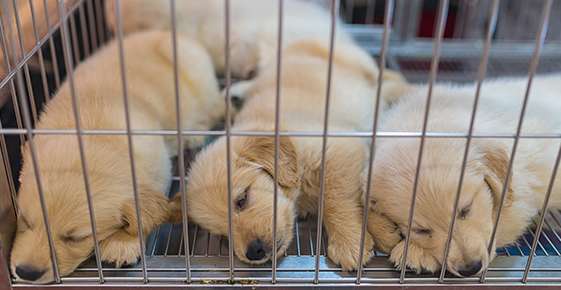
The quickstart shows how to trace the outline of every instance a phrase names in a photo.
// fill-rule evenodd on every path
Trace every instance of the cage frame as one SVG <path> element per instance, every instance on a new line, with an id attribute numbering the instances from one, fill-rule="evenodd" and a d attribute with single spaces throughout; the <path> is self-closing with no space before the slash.
<path id="1" fill-rule="evenodd" d="M 227 136 L 227 160 L 230 160 L 230 137 L 235 136 L 267 136 L 275 139 L 275 173 L 278 169 L 280 136 L 322 138 L 320 206 L 317 224 L 321 224 L 323 199 L 326 143 L 328 138 L 353 137 L 371 139 L 369 171 L 369 181 L 371 176 L 371 164 L 375 157 L 374 148 L 377 138 L 401 138 L 416 137 L 421 139 L 416 175 L 418 179 L 424 141 L 429 138 L 458 138 L 466 141 L 461 177 L 464 172 L 470 141 L 475 138 L 505 138 L 514 140 L 508 171 L 511 171 L 518 141 L 526 138 L 561 139 L 561 134 L 520 134 L 533 77 L 542 56 L 546 55 L 561 56 L 561 43 L 544 44 L 554 0 L 544 0 L 539 32 L 533 45 L 526 43 L 517 49 L 510 50 L 492 42 L 492 33 L 497 20 L 500 0 L 494 0 L 484 41 L 475 45 L 459 47 L 467 43 L 445 43 L 443 37 L 449 0 L 440 0 L 436 39 L 408 44 L 415 22 L 400 14 L 410 15 L 419 9 L 419 4 L 406 7 L 405 1 L 386 0 L 383 27 L 349 28 L 350 32 L 358 38 L 358 42 L 375 41 L 381 45 L 369 45 L 369 52 L 382 57 L 376 99 L 380 98 L 385 63 L 392 64 L 397 56 L 424 55 L 431 57 L 429 84 L 422 131 L 403 133 L 377 131 L 378 114 L 374 116 L 372 132 L 344 132 L 330 133 L 328 126 L 332 60 L 329 62 L 323 132 L 305 133 L 279 130 L 280 79 L 282 51 L 283 0 L 279 0 L 279 19 L 277 57 L 277 80 L 275 104 L 275 130 L 271 132 L 254 132 L 232 131 L 229 120 L 224 130 L 204 131 L 183 130 L 178 120 L 177 130 L 131 130 L 127 96 L 126 74 L 124 68 L 123 34 L 119 6 L 120 0 L 116 0 L 117 40 L 119 44 L 120 68 L 127 126 L 125 130 L 81 130 L 79 107 L 73 84 L 72 70 L 80 52 L 72 51 L 78 46 L 76 34 L 78 30 L 93 29 L 95 33 L 82 38 L 83 47 L 97 47 L 106 36 L 98 18 L 81 18 L 78 24 L 74 19 L 73 12 L 85 16 L 101 9 L 100 1 L 79 0 L 69 8 L 63 0 L 56 0 L 59 18 L 42 38 L 38 35 L 34 16 L 33 23 L 35 45 L 29 52 L 25 52 L 16 1 L 12 0 L 17 37 L 8 35 L 4 20 L 0 21 L 3 53 L 6 60 L 7 76 L 0 81 L 0 88 L 10 90 L 15 104 L 19 104 L 22 114 L 19 118 L 18 129 L 0 127 L 2 158 L 5 170 L 9 171 L 4 137 L 14 135 L 28 139 L 41 200 L 43 197 L 40 177 L 32 136 L 39 134 L 72 135 L 77 137 L 85 181 L 91 225 L 96 228 L 88 179 L 82 137 L 89 135 L 120 135 L 127 136 L 135 198 L 135 210 L 141 226 L 133 156 L 133 136 L 144 135 L 177 136 L 180 173 L 175 179 L 180 184 L 180 193 L 185 201 L 185 171 L 181 138 L 185 136 Z M 49 240 L 52 262 L 57 285 L 39 285 L 13 284 L 6 263 L 0 262 L 0 287 L 17 288 L 57 288 L 82 289 L 102 286 L 108 289 L 125 289 L 143 287 L 162 289 L 173 287 L 200 287 L 209 286 L 244 287 L 249 280 L 251 287 L 375 286 L 381 289 L 451 287 L 461 289 L 474 287 L 519 289 L 523 287 L 538 288 L 561 286 L 561 277 L 530 277 L 532 263 L 561 264 L 561 258 L 548 262 L 535 255 L 545 222 L 546 210 L 540 214 L 528 257 L 519 259 L 526 261 L 518 267 L 524 276 L 487 277 L 487 269 L 481 278 L 446 278 L 444 266 L 438 278 L 408 277 L 404 266 L 398 276 L 375 278 L 363 277 L 364 271 L 391 270 L 380 260 L 373 261 L 374 266 L 363 267 L 356 273 L 342 277 L 338 275 L 337 268 L 330 266 L 321 252 L 323 239 L 322 227 L 316 227 L 315 254 L 293 263 L 313 264 L 313 275 L 300 279 L 283 277 L 277 273 L 290 272 L 277 264 L 277 256 L 274 252 L 272 266 L 261 268 L 237 267 L 233 252 L 232 238 L 229 242 L 227 261 L 218 256 L 203 260 L 190 254 L 189 226 L 184 201 L 182 209 L 184 257 L 152 257 L 145 255 L 146 242 L 140 229 L 139 243 L 143 251 L 140 268 L 128 270 L 104 269 L 99 258 L 99 240 L 94 236 L 98 277 L 60 277 L 57 272 L 56 257 L 49 227 L 48 217 L 42 200 L 43 214 Z M 479 98 L 480 87 L 485 78 L 489 59 L 497 54 L 531 55 L 527 88 L 516 134 L 473 135 L 473 122 L 477 109 L 477 100 L 474 105 L 468 134 L 436 133 L 427 132 L 426 125 L 429 117 L 432 88 L 437 79 L 439 59 L 443 57 L 476 55 L 473 46 L 483 51 L 480 58 L 475 99 Z M 61 32 L 65 66 L 73 100 L 73 112 L 76 122 L 75 129 L 33 129 L 32 124 L 38 119 L 33 97 L 25 92 L 32 92 L 28 62 L 35 54 L 39 58 L 43 88 L 47 90 L 42 46 L 47 45 L 54 51 L 53 34 L 58 28 Z M 226 121 L 230 119 L 229 85 L 233 82 L 229 67 L 230 0 L 224 0 L 225 9 L 226 93 Z M 152 265 L 165 263 L 172 268 L 174 272 L 185 272 L 185 276 L 149 277 Z M 339 9 L 337 0 L 329 0 L 331 23 L 329 59 L 333 57 L 336 16 Z M 214 268 L 217 272 L 226 269 L 228 275 L 212 279 L 192 275 L 205 270 L 197 269 L 196 265 L 209 269 L 226 261 L 228 266 Z M 170 5 L 174 60 L 177 60 L 175 0 L 169 0 Z M 491 271 L 508 271 L 513 269 L 510 257 L 496 257 Z M 104 271 L 141 272 L 141 276 L 125 277 L 104 277 Z M 361 257 L 364 252 L 364 241 L 368 211 L 364 209 L 361 237 Z M 244 278 L 244 272 L 270 272 L 272 277 Z M 175 98 L 179 105 L 177 61 L 175 61 L 174 72 Z M 543 209 L 547 208 L 554 181 L 553 176 L 549 182 Z M 561 146 L 556 157 L 552 176 L 556 175 L 561 158 Z M 403 17 L 396 24 L 395 37 L 391 24 L 393 10 L 397 12 L 395 18 Z M 414 188 L 409 222 L 410 226 L 414 215 L 416 189 Z M 231 201 L 231 167 L 228 161 L 228 194 Z M 455 216 L 450 226 L 445 254 L 448 253 Z M 462 176 L 459 183 L 453 212 L 457 210 L 462 180 Z M 232 209 L 229 203 L 229 236 L 232 235 Z M 537 272 L 561 272 L 561 268 L 551 267 Z M 10 184 L 12 201 L 15 205 L 15 188 Z M 275 213 L 278 189 L 275 175 Z M 500 206 L 504 200 L 506 187 L 504 185 Z M 57 83 L 61 82 L 60 72 L 56 71 Z M 1 248 L 0 244 L 0 261 L 5 261 Z M 500 217 L 500 212 L 494 227 L 494 234 Z M 33 0 L 28 0 L 33 14 Z M 335 276 L 322 277 L 327 272 Z M 178 117 L 181 113 L 178 108 L 175 113 Z M 406 246 L 409 240 L 409 232 L 406 236 Z M 12 209 L 17 216 L 17 206 Z M 86 55 L 94 53 L 88 49 Z M 3 0 L 4 7 L 9 0 Z M 368 188 L 365 201 L 370 193 Z M 379 111 L 377 101 L 375 111 Z"/>

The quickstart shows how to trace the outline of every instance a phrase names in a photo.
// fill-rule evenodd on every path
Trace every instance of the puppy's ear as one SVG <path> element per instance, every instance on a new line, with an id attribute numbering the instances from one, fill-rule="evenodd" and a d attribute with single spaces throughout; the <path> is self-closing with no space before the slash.
<path id="1" fill-rule="evenodd" d="M 246 139 L 242 145 L 239 155 L 242 159 L 259 164 L 272 176 L 274 176 L 274 165 L 275 139 L 271 137 L 252 137 Z M 288 188 L 293 188 L 299 185 L 299 171 L 296 151 L 294 146 L 289 137 L 280 137 L 279 143 L 279 159 L 278 170 L 279 174 L 277 178 L 279 185 Z"/>
<path id="2" fill-rule="evenodd" d="M 142 227 L 144 234 L 148 234 L 153 229 L 160 224 L 170 220 L 171 210 L 170 203 L 163 193 L 146 190 L 139 186 L 139 204 L 142 223 Z M 124 202 L 121 206 L 121 225 L 123 230 L 132 235 L 138 235 L 138 220 L 136 212 L 134 197 L 131 197 Z"/>
<path id="3" fill-rule="evenodd" d="M 504 145 L 497 142 L 491 142 L 481 146 L 482 161 L 485 167 L 484 172 L 484 180 L 489 186 L 493 195 L 494 207 L 497 208 L 500 203 L 504 184 L 507 178 L 508 170 L 509 156 L 507 146 Z M 512 178 L 509 178 L 509 182 L 507 185 L 505 201 L 503 206 L 509 206 L 513 201 Z"/>

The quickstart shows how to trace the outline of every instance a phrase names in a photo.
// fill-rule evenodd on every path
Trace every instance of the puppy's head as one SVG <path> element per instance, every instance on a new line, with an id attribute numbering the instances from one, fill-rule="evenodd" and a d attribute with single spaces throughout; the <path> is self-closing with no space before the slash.
<path id="1" fill-rule="evenodd" d="M 51 235 L 55 247 L 58 269 L 61 276 L 69 275 L 81 263 L 93 254 L 94 244 L 87 200 L 82 174 L 77 171 L 54 170 L 52 171 L 42 170 L 41 175 L 43 190 L 43 196 L 47 212 Z M 20 178 L 21 184 L 18 194 L 18 201 L 19 213 L 17 224 L 17 231 L 11 252 L 10 267 L 13 275 L 18 281 L 41 284 L 52 282 L 54 278 L 47 232 L 44 223 L 38 191 L 33 173 L 24 163 L 24 169 Z M 108 180 L 92 174 L 89 179 L 92 191 L 94 210 L 96 221 L 97 237 L 100 242 L 119 230 L 128 230 L 136 226 L 136 217 L 130 207 L 133 202 L 132 197 L 124 196 L 119 189 L 112 190 L 109 184 L 113 182 L 121 183 L 115 180 Z"/>
<path id="2" fill-rule="evenodd" d="M 447 270 L 458 276 L 471 276 L 479 273 L 488 265 L 494 254 L 490 258 L 488 251 L 495 215 L 500 202 L 503 186 L 506 176 L 509 157 L 507 146 L 497 143 L 473 143 L 469 154 L 456 215 L 456 220 L 447 263 Z M 416 269 L 435 272 L 441 267 L 455 200 L 461 169 L 464 142 L 430 140 L 426 142 L 421 165 L 410 241 L 422 250 L 421 256 L 434 262 L 439 265 L 430 269 Z M 372 197 L 370 205 L 374 211 L 382 212 L 397 224 L 403 234 L 407 231 L 410 204 L 412 198 L 419 142 L 400 140 L 390 146 L 383 146 L 377 154 L 378 159 L 374 164 L 372 184 Z M 504 207 L 508 207 L 512 200 L 512 188 L 508 185 Z"/>
<path id="3" fill-rule="evenodd" d="M 273 222 L 274 178 L 274 139 L 267 137 L 231 137 L 231 201 L 228 200 L 228 188 L 226 160 L 226 138 L 221 138 L 200 153 L 191 168 L 187 193 L 187 211 L 191 220 L 215 234 L 228 235 L 228 204 L 231 203 L 234 252 L 240 260 L 253 264 L 265 263 L 271 256 L 273 250 L 282 255 L 292 241 L 295 215 L 294 200 L 299 181 L 295 149 L 289 138 L 280 138 L 278 173 L 278 197 L 276 237 L 277 241 L 277 249 L 273 249 L 272 226 Z M 181 214 L 179 209 L 181 200 L 179 194 L 175 199 L 177 220 Z"/>

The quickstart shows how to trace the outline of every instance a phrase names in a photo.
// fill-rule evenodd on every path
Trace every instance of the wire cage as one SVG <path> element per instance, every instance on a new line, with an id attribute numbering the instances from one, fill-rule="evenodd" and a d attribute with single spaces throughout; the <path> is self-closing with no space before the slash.
<path id="1" fill-rule="evenodd" d="M 237 261 L 229 247 L 228 237 L 214 235 L 195 224 L 162 224 L 144 240 L 145 251 L 140 264 L 124 268 L 97 263 L 94 257 L 81 265 L 69 277 L 56 277 L 56 283 L 48 286 L 36 285 L 32 287 L 91 287 L 127 288 L 149 286 L 159 288 L 196 286 L 260 287 L 355 286 L 404 287 L 515 287 L 528 286 L 539 287 L 561 285 L 561 211 L 552 209 L 544 213 L 514 246 L 497 249 L 497 256 L 481 277 L 461 278 L 423 274 L 397 269 L 389 262 L 385 254 L 376 252 L 371 261 L 357 272 L 344 272 L 326 257 L 326 238 L 316 216 L 296 221 L 294 241 L 277 263 L 252 266 Z M 430 86 L 441 81 L 473 83 L 492 77 L 517 75 L 531 78 L 537 73 L 561 71 L 561 1 L 553 0 L 534 1 L 402 0 L 330 0 L 323 3 L 333 13 L 342 19 L 343 28 L 349 31 L 358 43 L 379 62 L 382 75 L 385 67 L 402 72 L 410 82 L 428 82 Z M 89 132 L 79 129 L 54 131 L 33 129 L 42 109 L 77 65 L 113 38 L 122 39 L 122 35 L 113 36 L 107 28 L 105 13 L 103 0 L 2 0 L 0 28 L 2 49 L 0 76 L 0 140 L 2 163 L 0 177 L 0 269 L 0 289 L 32 286 L 11 280 L 7 261 L 16 224 L 18 177 L 21 166 L 20 146 L 37 134 L 67 134 L 80 136 L 104 132 Z M 381 136 L 402 134 L 375 130 L 350 136 L 374 141 Z M 180 191 L 182 172 L 176 168 L 170 194 Z M 215 136 L 231 136 L 230 127 L 210 132 Z M 186 151 L 181 155 L 187 167 L 195 153 Z M 309 133 L 324 140 L 333 136 L 327 131 Z M 410 132 L 422 140 L 432 138 L 424 132 Z M 130 137 L 142 133 L 129 131 L 115 133 Z M 233 80 L 226 78 L 222 83 L 227 87 Z M 269 137 L 279 137 L 278 127 Z M 521 136 L 508 136 L 517 143 Z M 560 136 L 540 137 L 554 139 Z M 227 8 L 229 0 L 223 0 Z"/>

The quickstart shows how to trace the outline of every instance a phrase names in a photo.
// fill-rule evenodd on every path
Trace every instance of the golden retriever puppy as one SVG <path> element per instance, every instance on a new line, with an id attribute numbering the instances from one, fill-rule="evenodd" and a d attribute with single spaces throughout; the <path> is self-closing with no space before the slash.
<path id="1" fill-rule="evenodd" d="M 542 206 L 560 140 L 520 138 L 508 185 L 492 256 L 488 256 L 488 248 L 506 177 L 513 140 L 508 138 L 474 138 L 470 146 L 453 235 L 446 269 L 457 276 L 471 276 L 477 274 L 487 267 L 494 256 L 494 248 L 514 243 L 525 231 Z M 459 181 L 466 140 L 462 138 L 428 138 L 425 144 L 421 162 L 414 217 L 406 266 L 419 271 L 424 270 L 434 272 L 440 269 Z M 372 193 L 369 206 L 372 214 L 369 225 L 370 233 L 390 254 L 390 260 L 399 266 L 403 256 L 404 244 L 400 235 L 406 233 L 415 176 L 420 138 L 380 138 L 377 144 L 371 187 Z M 526 77 L 488 81 L 483 84 L 479 106 L 474 125 L 474 135 L 515 135 L 527 81 Z M 428 126 L 428 132 L 467 134 L 475 92 L 475 85 L 453 86 L 446 83 L 434 87 Z M 561 74 L 545 76 L 538 76 L 534 79 L 521 134 L 559 134 L 561 130 Z M 427 86 L 412 86 L 384 116 L 381 125 L 381 130 L 403 132 L 421 131 L 427 90 Z M 556 181 L 550 206 L 561 206 L 560 184 Z M 388 219 L 394 223 L 397 227 L 388 226 Z"/>
<path id="2" fill-rule="evenodd" d="M 230 66 L 233 77 L 250 78 L 270 60 L 275 59 L 277 42 L 278 26 L 278 0 L 236 0 L 230 2 Z M 217 72 L 223 73 L 225 68 L 225 1 L 218 0 L 190 1 L 176 1 L 177 28 L 179 32 L 199 40 L 211 54 Z M 331 20 L 328 11 L 316 3 L 302 0 L 284 0 L 283 45 L 289 45 L 295 41 L 311 37 L 324 37 L 328 40 Z M 164 29 L 170 29 L 171 25 L 170 8 L 170 2 L 158 0 L 121 0 L 123 28 L 125 33 L 151 28 Z M 107 20 L 111 29 L 116 30 L 115 15 L 115 1 L 106 1 Z M 336 36 L 344 40 L 350 38 L 343 29 L 337 29 Z"/>
<path id="3" fill-rule="evenodd" d="M 252 264 L 264 263 L 271 257 L 273 250 L 282 255 L 292 241 L 294 222 L 297 215 L 316 214 L 320 188 L 320 171 L 322 138 L 281 137 L 279 149 L 277 243 L 278 249 L 273 249 L 272 229 L 274 189 L 274 137 L 241 137 L 231 137 L 232 193 L 232 217 L 234 252 L 241 261 Z M 360 138 L 329 138 L 326 153 L 324 225 L 328 235 L 328 257 L 345 270 L 352 270 L 368 260 L 373 243 L 370 235 L 366 236 L 366 251 L 363 261 L 359 261 L 359 248 L 362 216 L 361 203 L 361 173 L 367 145 Z M 280 130 L 307 132 L 322 132 L 323 124 L 329 49 L 326 40 L 310 40 L 297 42 L 285 49 L 283 54 L 280 111 Z M 351 42 L 337 42 L 335 46 L 329 127 L 329 132 L 365 130 L 371 122 L 378 70 L 372 58 Z M 190 170 L 187 197 L 187 209 L 190 219 L 215 234 L 226 235 L 228 231 L 228 207 L 226 138 L 222 137 L 202 151 L 196 158 Z M 237 84 L 232 89 L 246 98 L 246 104 L 235 119 L 233 131 L 273 131 L 275 121 L 276 65 L 270 65 L 260 72 L 254 80 Z M 176 218 L 180 215 L 180 199 L 176 198 Z"/>
<path id="4" fill-rule="evenodd" d="M 94 247 L 76 135 L 36 135 L 34 139 L 48 216 L 54 242 L 60 275 L 67 275 L 91 255 Z M 87 135 L 83 136 L 98 236 L 103 261 L 114 263 L 119 266 L 136 262 L 141 253 L 138 238 L 127 137 L 122 135 Z M 125 59 L 132 130 L 176 129 L 173 62 L 170 32 L 144 32 L 131 35 L 124 39 Z M 104 129 L 125 130 L 125 120 L 119 56 L 117 42 L 112 42 L 76 68 L 74 78 L 83 129 Z M 53 281 L 49 248 L 29 149 L 23 146 L 23 168 L 20 176 L 21 186 L 18 193 L 20 212 L 14 245 L 11 255 L 11 271 L 18 281 L 45 283 Z M 223 115 L 224 106 L 210 58 L 204 49 L 193 41 L 180 37 L 178 43 L 179 90 L 180 94 L 183 127 L 193 129 L 208 129 Z M 174 136 L 167 139 L 161 136 L 137 136 L 133 136 L 137 181 L 144 234 L 148 233 L 156 226 L 169 218 L 169 204 L 165 194 L 171 180 L 171 156 L 177 152 L 177 141 Z M 75 129 L 69 85 L 67 81 L 47 106 L 36 126 L 40 129 Z"/>

